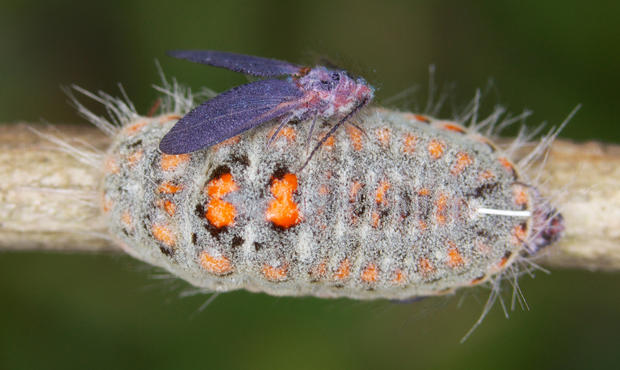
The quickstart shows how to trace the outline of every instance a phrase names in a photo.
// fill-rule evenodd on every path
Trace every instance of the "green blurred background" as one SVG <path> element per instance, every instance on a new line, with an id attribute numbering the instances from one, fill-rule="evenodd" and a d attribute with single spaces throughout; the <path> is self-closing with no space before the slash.
<path id="1" fill-rule="evenodd" d="M 485 98 L 485 109 L 500 103 L 517 113 L 526 108 L 535 111 L 528 123 L 560 123 L 579 102 L 584 106 L 561 135 L 572 139 L 620 142 L 618 91 L 620 84 L 620 1 L 479 1 L 475 2 L 423 1 L 307 1 L 298 3 L 274 1 L 111 1 L 97 2 L 0 0 L 0 122 L 81 122 L 58 87 L 74 83 L 89 89 L 117 93 L 117 82 L 121 82 L 141 112 L 146 112 L 157 96 L 150 84 L 158 82 L 154 61 L 157 57 L 166 72 L 196 88 L 206 85 L 218 92 L 246 81 L 243 75 L 166 58 L 163 51 L 173 48 L 204 48 L 233 51 L 311 64 L 322 55 L 363 76 L 377 87 L 378 103 L 414 86 L 420 86 L 417 94 L 391 103 L 392 108 L 411 109 L 425 104 L 429 65 L 436 65 L 438 86 L 455 83 L 443 116 L 470 100 L 476 89 L 494 81 Z M 223 295 L 204 311 L 198 311 L 206 296 L 178 297 L 191 287 L 173 279 L 159 279 L 160 272 L 122 255 L 93 255 L 34 253 L 4 253 L 0 255 L 0 369 L 241 369 L 344 369 L 431 368 L 436 369 L 617 368 L 620 360 L 620 276 L 616 274 L 556 270 L 520 280 L 532 311 L 515 310 L 507 320 L 497 305 L 467 343 L 458 343 L 480 314 L 488 291 L 479 288 L 453 297 L 430 299 L 413 304 L 282 298 L 239 292 Z"/>

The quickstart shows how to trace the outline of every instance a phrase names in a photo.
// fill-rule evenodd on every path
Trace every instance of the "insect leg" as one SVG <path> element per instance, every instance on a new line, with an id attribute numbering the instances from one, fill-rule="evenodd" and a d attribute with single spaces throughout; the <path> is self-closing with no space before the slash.
<path id="1" fill-rule="evenodd" d="M 315 115 L 312 122 L 308 135 L 306 141 L 305 146 L 306 154 L 308 154 L 308 150 L 310 142 L 312 138 L 313 130 L 314 130 L 317 118 L 318 115 Z"/>

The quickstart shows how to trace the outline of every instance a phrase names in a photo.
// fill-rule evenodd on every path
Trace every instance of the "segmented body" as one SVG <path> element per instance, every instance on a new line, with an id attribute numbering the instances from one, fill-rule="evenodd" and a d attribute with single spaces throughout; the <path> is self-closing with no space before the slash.
<path id="1" fill-rule="evenodd" d="M 535 217 L 510 217 L 480 213 L 479 208 L 536 211 L 534 189 L 520 183 L 519 175 L 509 160 L 503 157 L 486 138 L 468 132 L 459 125 L 418 115 L 384 112 L 381 119 L 366 119 L 363 133 L 351 125 L 336 132 L 301 173 L 294 172 L 306 157 L 307 125 L 287 125 L 269 148 L 265 145 L 277 125 L 268 124 L 202 151 L 179 155 L 162 154 L 157 148 L 160 140 L 179 117 L 162 116 L 133 123 L 121 129 L 106 157 L 106 174 L 102 185 L 104 210 L 112 233 L 131 255 L 169 270 L 194 285 L 216 291 L 240 289 L 265 292 L 274 295 L 399 299 L 448 293 L 459 287 L 479 284 L 509 266 L 533 238 Z M 330 126 L 320 128 L 324 133 Z"/>

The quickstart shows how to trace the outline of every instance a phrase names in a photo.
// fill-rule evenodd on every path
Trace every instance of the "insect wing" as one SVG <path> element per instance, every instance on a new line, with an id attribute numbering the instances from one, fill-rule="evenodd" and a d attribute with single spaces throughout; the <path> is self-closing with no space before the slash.
<path id="1" fill-rule="evenodd" d="M 168 55 L 176 58 L 188 60 L 194 62 L 228 69 L 233 71 L 255 76 L 267 77 L 299 74 L 303 67 L 288 62 L 272 59 L 226 52 L 206 50 L 174 50 L 166 52 Z"/>
<path id="2" fill-rule="evenodd" d="M 303 93 L 292 81 L 271 79 L 259 81 L 236 87 L 221 94 L 197 107 L 179 120 L 161 141 L 159 147 L 162 152 L 169 154 L 180 154 L 192 152 L 218 143 L 241 133 L 264 122 L 277 118 L 299 107 Z"/>

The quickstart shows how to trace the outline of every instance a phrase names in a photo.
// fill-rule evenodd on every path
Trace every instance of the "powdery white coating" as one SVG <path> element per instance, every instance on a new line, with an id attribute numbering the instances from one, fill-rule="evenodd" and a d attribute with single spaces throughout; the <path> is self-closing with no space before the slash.
<path id="1" fill-rule="evenodd" d="M 170 115 L 135 120 L 119 130 L 105 159 L 106 173 L 102 186 L 104 211 L 112 234 L 127 252 L 140 259 L 166 269 L 194 285 L 214 291 L 245 289 L 274 295 L 401 299 L 450 293 L 457 287 L 476 285 L 507 269 L 522 255 L 534 248 L 527 243 L 537 237 L 533 214 L 545 208 L 535 189 L 521 183 L 514 166 L 485 138 L 452 123 L 411 114 L 370 111 L 362 132 L 351 126 L 338 130 L 301 173 L 294 173 L 307 156 L 308 124 L 287 125 L 269 147 L 265 145 L 278 124 L 268 124 L 203 151 L 177 156 L 164 155 L 157 149 L 160 140 L 180 116 Z M 273 184 L 287 181 L 292 193 L 285 211 L 298 213 L 283 227 L 267 215 L 277 196 Z M 478 211 L 482 209 L 519 211 L 513 216 Z M 206 216 L 216 201 L 220 222 Z M 331 126 L 327 122 L 319 131 L 326 132 Z"/>

